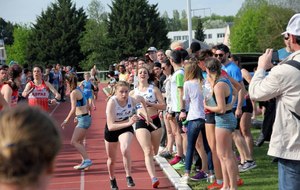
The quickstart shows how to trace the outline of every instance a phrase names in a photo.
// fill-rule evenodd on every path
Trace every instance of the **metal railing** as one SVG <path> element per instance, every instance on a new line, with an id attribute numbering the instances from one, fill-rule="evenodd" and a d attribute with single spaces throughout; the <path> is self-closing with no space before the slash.
<path id="1" fill-rule="evenodd" d="M 108 70 L 98 70 L 97 72 L 97 76 L 99 80 L 100 78 L 100 81 L 106 81 L 108 77 L 107 76 L 109 72 Z M 81 72 L 76 72 L 77 74 L 78 80 L 80 81 L 84 80 L 84 73 L 90 73 L 90 71 L 83 71 Z"/>

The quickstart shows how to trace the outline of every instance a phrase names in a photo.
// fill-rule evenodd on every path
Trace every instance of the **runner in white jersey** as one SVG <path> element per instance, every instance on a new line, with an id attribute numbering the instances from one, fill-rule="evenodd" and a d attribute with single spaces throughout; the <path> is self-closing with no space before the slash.
<path id="1" fill-rule="evenodd" d="M 147 110 L 152 120 L 154 125 L 147 125 L 145 120 L 140 120 L 136 122 L 136 136 L 144 152 L 145 160 L 145 164 L 149 175 L 151 179 L 152 185 L 153 188 L 157 188 L 159 184 L 159 181 L 156 176 L 155 172 L 155 168 L 153 160 L 153 156 L 157 154 L 160 142 L 162 132 L 161 125 L 159 117 L 159 110 L 164 110 L 166 106 L 165 101 L 164 103 L 163 97 L 159 89 L 150 84 L 149 83 L 149 71 L 146 67 L 141 67 L 138 71 L 138 81 L 139 81 L 137 86 L 134 90 L 129 93 L 132 95 L 136 95 L 143 96 L 146 102 L 147 106 Z M 143 110 L 138 110 L 138 114 L 144 114 Z"/>
<path id="2" fill-rule="evenodd" d="M 149 122 L 148 114 L 145 108 L 146 104 L 143 98 L 139 96 L 133 97 L 129 97 L 129 84 L 124 81 L 119 81 L 115 86 L 115 94 L 108 101 L 106 109 L 107 123 L 105 126 L 105 134 L 104 138 L 105 140 L 105 145 L 108 158 L 107 163 L 108 169 L 111 185 L 111 189 L 118 189 L 117 183 L 115 177 L 115 173 L 114 169 L 116 160 L 117 152 L 117 148 L 120 144 L 121 153 L 122 153 L 125 170 L 126 174 L 127 186 L 130 187 L 136 186 L 131 176 L 131 167 L 130 146 L 132 139 L 134 131 L 132 125 L 137 122 L 139 118 L 136 114 L 136 105 L 142 106 L 144 110 L 146 115 L 147 123 Z"/>

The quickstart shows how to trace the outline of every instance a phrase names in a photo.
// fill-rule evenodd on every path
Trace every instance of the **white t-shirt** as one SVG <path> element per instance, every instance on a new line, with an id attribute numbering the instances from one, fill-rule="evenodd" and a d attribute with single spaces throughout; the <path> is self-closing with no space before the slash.
<path id="1" fill-rule="evenodd" d="M 184 86 L 184 96 L 186 105 L 189 106 L 189 111 L 187 116 L 187 120 L 193 120 L 198 119 L 200 118 L 205 119 L 204 105 L 203 102 L 204 99 L 203 94 L 202 85 L 201 83 L 200 85 L 198 80 L 191 80 L 189 81 L 185 81 Z M 201 90 L 200 88 L 201 86 Z"/>

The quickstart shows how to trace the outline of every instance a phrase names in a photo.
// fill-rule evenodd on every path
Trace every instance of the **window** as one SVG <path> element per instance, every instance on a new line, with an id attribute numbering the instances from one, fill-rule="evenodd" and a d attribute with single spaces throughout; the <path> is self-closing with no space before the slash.
<path id="1" fill-rule="evenodd" d="M 181 36 L 174 36 L 174 40 L 176 41 L 181 40 Z"/>
<path id="2" fill-rule="evenodd" d="M 184 36 L 182 36 L 183 41 L 184 40 L 188 40 L 188 36 L 186 35 Z"/>
<path id="3" fill-rule="evenodd" d="M 212 39 L 212 34 L 208 34 L 208 39 Z"/>
<path id="4" fill-rule="evenodd" d="M 217 38 L 224 38 L 225 37 L 225 33 L 218 33 L 217 36 Z"/>

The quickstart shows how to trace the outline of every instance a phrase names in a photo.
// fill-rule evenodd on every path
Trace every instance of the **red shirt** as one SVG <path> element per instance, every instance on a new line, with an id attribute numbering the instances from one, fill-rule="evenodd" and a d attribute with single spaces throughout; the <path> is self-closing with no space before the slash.
<path id="1" fill-rule="evenodd" d="M 32 89 L 33 88 L 35 89 L 29 94 L 28 99 L 28 104 L 31 106 L 38 106 L 42 108 L 43 110 L 48 111 L 49 109 L 48 103 L 49 97 L 49 89 L 44 81 L 45 80 L 43 80 L 41 85 L 38 86 L 33 83 L 35 82 L 30 81 L 29 83 Z"/>

